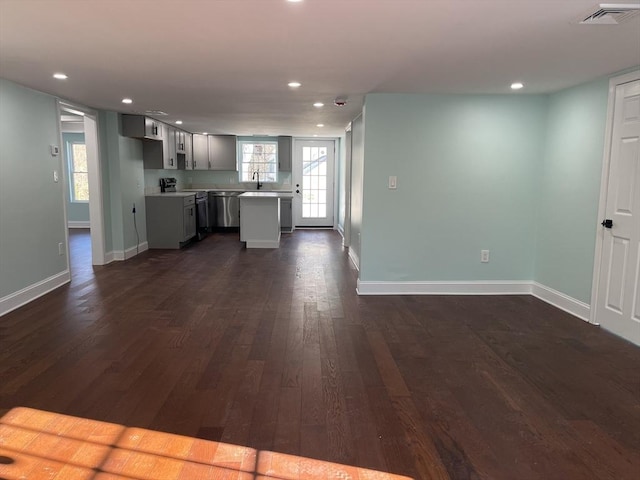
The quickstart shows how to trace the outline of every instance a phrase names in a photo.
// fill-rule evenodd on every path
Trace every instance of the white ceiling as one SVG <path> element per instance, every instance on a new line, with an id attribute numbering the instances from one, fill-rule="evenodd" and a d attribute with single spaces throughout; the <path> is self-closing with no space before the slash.
<path id="1" fill-rule="evenodd" d="M 640 16 L 619 26 L 585 26 L 574 21 L 596 7 L 598 0 L 303 0 L 300 4 L 281 0 L 0 0 L 0 77 L 92 107 L 123 112 L 161 110 L 170 113 L 164 121 L 184 120 L 183 128 L 194 132 L 336 136 L 361 109 L 364 95 L 371 92 L 432 93 L 492 93 L 519 94 L 551 92 L 640 64 Z M 519 93 L 511 93 L 509 85 L 519 79 L 527 85 Z M 332 105 L 336 96 L 347 96 L 348 104 L 340 108 Z M 63 82 L 51 77 L 58 70 L 70 76 Z M 302 87 L 295 91 L 286 86 L 292 80 L 301 81 Z M 135 100 L 130 107 L 121 103 L 123 96 Z M 311 106 L 316 100 L 326 104 L 321 110 Z"/>

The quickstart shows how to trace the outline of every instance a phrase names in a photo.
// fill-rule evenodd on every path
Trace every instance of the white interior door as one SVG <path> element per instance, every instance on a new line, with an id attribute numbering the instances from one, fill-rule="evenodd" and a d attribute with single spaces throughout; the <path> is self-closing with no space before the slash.
<path id="1" fill-rule="evenodd" d="M 640 345 L 640 135 L 640 80 L 616 86 L 613 116 L 613 123 L 609 164 L 609 173 L 605 213 L 606 218 L 603 222 L 602 252 L 597 293 L 596 312 L 596 319 L 605 328 L 635 343 Z"/>
<path id="2" fill-rule="evenodd" d="M 334 175 L 335 153 L 335 142 L 331 140 L 296 140 L 294 146 L 293 185 L 294 196 L 293 205 L 294 223 L 296 227 L 334 227 Z"/>

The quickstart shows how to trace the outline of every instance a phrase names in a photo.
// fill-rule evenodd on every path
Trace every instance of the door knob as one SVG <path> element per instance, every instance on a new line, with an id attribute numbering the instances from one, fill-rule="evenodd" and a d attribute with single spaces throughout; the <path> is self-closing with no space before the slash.
<path id="1" fill-rule="evenodd" d="M 608 229 L 611 229 L 613 225 L 613 221 L 610 219 L 606 219 L 600 224 L 603 226 Z"/>

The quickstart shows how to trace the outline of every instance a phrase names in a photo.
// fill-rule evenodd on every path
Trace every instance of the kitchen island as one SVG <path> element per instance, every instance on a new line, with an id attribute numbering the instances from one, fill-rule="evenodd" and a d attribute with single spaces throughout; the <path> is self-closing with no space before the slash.
<path id="1" fill-rule="evenodd" d="M 280 199 L 289 199 L 293 198 L 293 194 L 289 192 L 280 192 L 273 191 L 269 192 L 247 192 L 239 195 L 240 203 L 240 240 L 246 243 L 246 248 L 279 248 L 281 231 L 280 224 Z"/>

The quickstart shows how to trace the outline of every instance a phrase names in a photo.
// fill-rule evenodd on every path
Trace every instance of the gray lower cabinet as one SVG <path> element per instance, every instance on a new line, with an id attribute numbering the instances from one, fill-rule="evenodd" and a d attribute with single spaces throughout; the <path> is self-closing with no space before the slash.
<path id="1" fill-rule="evenodd" d="M 292 199 L 286 198 L 280 198 L 280 218 L 281 232 L 291 233 L 293 230 L 292 205 Z"/>
<path id="2" fill-rule="evenodd" d="M 162 249 L 178 249 L 196 235 L 196 218 L 195 195 L 181 196 L 167 194 L 169 195 L 151 195 L 145 197 L 146 215 L 147 237 L 149 248 Z"/>
<path id="3" fill-rule="evenodd" d="M 291 172 L 292 168 L 292 137 L 288 136 L 278 136 L 278 170 L 280 171 Z"/>
<path id="4" fill-rule="evenodd" d="M 237 137 L 234 135 L 208 135 L 208 144 L 209 166 L 210 170 L 237 171 Z"/>

